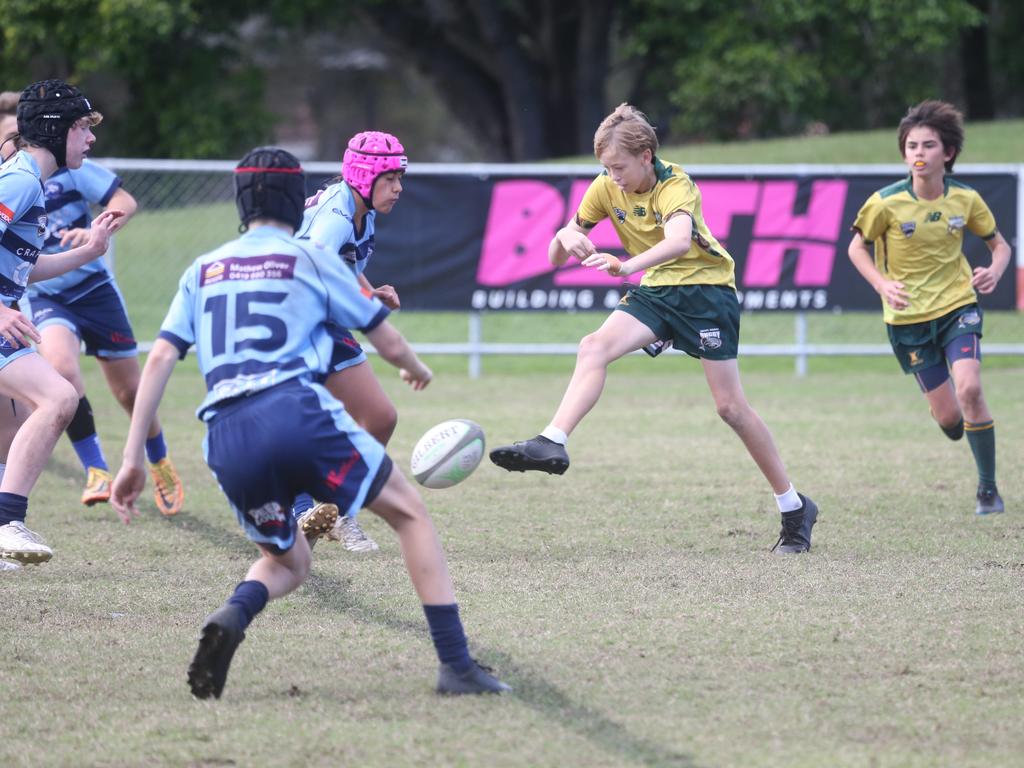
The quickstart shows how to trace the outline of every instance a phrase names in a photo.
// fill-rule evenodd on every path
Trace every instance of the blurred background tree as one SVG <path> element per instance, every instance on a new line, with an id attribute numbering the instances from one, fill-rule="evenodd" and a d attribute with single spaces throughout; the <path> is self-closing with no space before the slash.
<path id="1" fill-rule="evenodd" d="M 764 137 L 891 126 L 909 105 L 926 97 L 948 98 L 966 109 L 971 120 L 1024 113 L 1024 54 L 1016 39 L 1024 24 L 1024 3 L 1014 0 L 445 0 L 175 0 L 0 0 L 2 88 L 17 89 L 34 79 L 58 75 L 83 85 L 108 117 L 99 154 L 165 157 L 235 157 L 254 144 L 276 140 L 308 157 L 338 159 L 348 135 L 369 127 L 392 130 L 423 160 L 531 160 L 589 153 L 594 127 L 615 104 L 627 99 L 649 112 L 664 140 L 680 141 Z"/>

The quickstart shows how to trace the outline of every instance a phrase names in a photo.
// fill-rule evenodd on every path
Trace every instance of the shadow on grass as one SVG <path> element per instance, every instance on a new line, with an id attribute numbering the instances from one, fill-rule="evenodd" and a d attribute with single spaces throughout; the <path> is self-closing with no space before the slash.
<path id="1" fill-rule="evenodd" d="M 676 768 L 698 768 L 691 756 L 673 751 L 635 736 L 624 726 L 574 700 L 527 665 L 498 650 L 477 646 L 482 659 L 500 669 L 502 675 L 514 688 L 514 698 L 535 710 L 547 720 L 555 721 L 574 731 L 607 752 L 619 755 L 623 764 L 637 764 L 647 766 L 670 766 Z M 414 637 L 420 643 L 428 632 L 424 621 L 411 621 L 359 601 L 354 595 L 349 584 L 313 572 L 303 586 L 319 604 L 364 622 L 382 626 L 394 632 Z M 227 529 L 192 516 L 184 511 L 168 520 L 183 531 L 195 534 L 234 555 L 257 555 L 256 547 L 245 538 Z M 230 519 L 230 513 L 225 509 L 225 523 Z"/>
<path id="2" fill-rule="evenodd" d="M 509 655 L 491 648 L 476 646 L 482 660 L 499 668 L 502 677 L 514 687 L 513 697 L 541 714 L 545 720 L 557 722 L 582 736 L 605 751 L 619 755 L 623 763 L 651 766 L 671 766 L 681 768 L 697 768 L 691 756 L 672 751 L 631 734 L 625 726 L 576 701 L 527 665 L 518 662 Z M 358 601 L 347 584 L 314 572 L 303 586 L 321 604 L 365 622 L 383 626 L 392 631 L 412 636 L 421 641 L 427 631 L 425 622 L 411 621 Z"/>

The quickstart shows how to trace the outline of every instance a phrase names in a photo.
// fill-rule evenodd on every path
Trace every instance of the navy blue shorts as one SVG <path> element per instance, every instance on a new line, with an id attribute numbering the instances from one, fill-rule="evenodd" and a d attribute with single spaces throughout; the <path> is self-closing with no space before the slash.
<path id="1" fill-rule="evenodd" d="M 33 323 L 41 330 L 50 325 L 58 324 L 67 327 L 85 343 L 85 354 L 110 359 L 137 357 L 137 346 L 122 297 L 114 284 L 109 282 L 96 287 L 80 297 L 66 302 L 55 296 L 38 295 L 29 300 Z"/>
<path id="2" fill-rule="evenodd" d="M 353 335 L 350 330 L 334 326 L 328 326 L 328 332 L 334 343 L 330 363 L 329 372 L 333 373 L 367 361 L 367 355 Z"/>
<path id="3" fill-rule="evenodd" d="M 391 473 L 392 464 L 382 445 L 356 424 L 342 406 L 322 385 L 295 379 L 258 393 L 215 406 L 216 413 L 209 422 L 204 445 L 205 458 L 250 540 L 284 552 L 293 547 L 297 528 L 290 509 L 297 494 L 307 492 L 321 501 L 336 503 L 341 515 L 353 514 L 375 498 Z"/>

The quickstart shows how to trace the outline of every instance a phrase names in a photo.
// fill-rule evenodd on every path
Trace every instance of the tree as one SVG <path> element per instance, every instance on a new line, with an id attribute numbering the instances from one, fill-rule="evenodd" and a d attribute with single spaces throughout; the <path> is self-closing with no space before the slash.
<path id="1" fill-rule="evenodd" d="M 411 58 L 423 74 L 432 82 L 452 113 L 493 149 L 494 159 L 529 160 L 590 151 L 593 131 L 605 114 L 605 85 L 616 25 L 625 6 L 614 0 L 563 0 L 557 3 L 540 0 L 446 0 L 402 5 L 378 0 L 362 0 L 323 17 L 343 27 L 348 19 L 359 19 L 378 29 L 392 56 Z"/>
<path id="2" fill-rule="evenodd" d="M 44 77 L 59 77 L 86 86 L 98 108 L 118 113 L 104 130 L 104 140 L 124 154 L 176 157 L 231 157 L 266 139 L 272 132 L 271 118 L 262 108 L 262 74 L 240 39 L 239 22 L 254 11 L 256 3 L 241 0 L 0 0 L 0 17 L 4 20 L 0 42 L 0 63 L 6 76 L 4 87 L 12 89 Z"/>

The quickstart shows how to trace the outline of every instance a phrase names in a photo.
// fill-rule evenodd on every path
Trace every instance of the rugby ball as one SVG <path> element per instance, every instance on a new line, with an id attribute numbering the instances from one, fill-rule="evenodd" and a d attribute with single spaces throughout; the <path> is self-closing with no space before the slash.
<path id="1" fill-rule="evenodd" d="M 485 438 L 482 428 L 474 422 L 466 419 L 453 419 L 441 423 L 428 430 L 416 444 L 411 457 L 411 473 L 422 486 L 433 489 L 449 488 L 463 481 L 473 472 L 480 462 L 484 452 Z"/>

